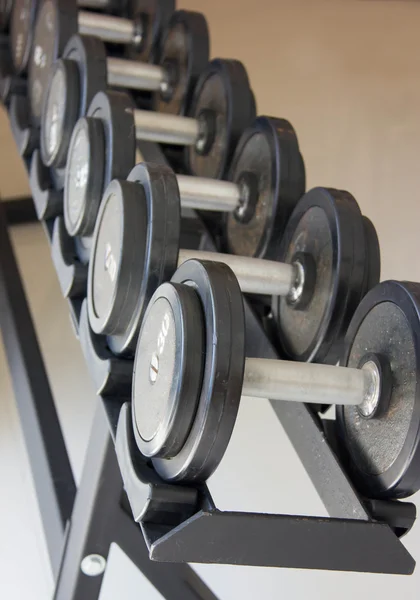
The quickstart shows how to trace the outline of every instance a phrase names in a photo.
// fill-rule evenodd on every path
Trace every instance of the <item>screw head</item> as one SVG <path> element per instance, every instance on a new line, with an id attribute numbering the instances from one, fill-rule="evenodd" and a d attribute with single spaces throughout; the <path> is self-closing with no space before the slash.
<path id="1" fill-rule="evenodd" d="M 95 577 L 103 574 L 105 570 L 106 566 L 106 560 L 103 556 L 96 554 L 92 554 L 87 556 L 82 560 L 81 565 L 81 570 L 86 576 Z"/>

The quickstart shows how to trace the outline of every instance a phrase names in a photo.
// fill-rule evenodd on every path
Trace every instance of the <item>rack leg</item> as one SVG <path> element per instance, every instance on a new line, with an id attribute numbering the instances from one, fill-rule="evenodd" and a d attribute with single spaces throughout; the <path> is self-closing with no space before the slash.
<path id="1" fill-rule="evenodd" d="M 157 590 L 168 600 L 218 600 L 187 564 L 163 564 L 150 561 L 148 553 L 140 528 L 122 506 L 123 488 L 114 448 L 104 410 L 100 404 L 95 417 L 81 482 L 76 499 L 66 548 L 53 600 L 93 600 L 99 597 L 104 573 L 94 576 L 86 576 L 81 569 L 81 561 L 87 556 L 97 554 L 107 560 L 111 543 L 116 543 Z"/>

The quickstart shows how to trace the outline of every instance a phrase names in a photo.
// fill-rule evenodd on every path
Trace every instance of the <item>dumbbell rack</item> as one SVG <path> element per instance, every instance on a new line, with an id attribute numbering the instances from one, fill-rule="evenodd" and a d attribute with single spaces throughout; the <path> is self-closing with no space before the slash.
<path id="1" fill-rule="evenodd" d="M 358 495 L 337 455 L 333 431 L 328 422 L 307 405 L 272 401 L 273 409 L 299 456 L 330 516 L 326 518 L 217 511 L 206 485 L 199 486 L 193 505 L 185 505 L 175 518 L 170 485 L 156 480 L 146 463 L 138 464 L 134 489 L 127 489 L 131 508 L 123 489 L 120 468 L 130 470 L 118 445 L 118 461 L 114 448 L 119 411 L 126 398 L 113 395 L 112 385 L 100 396 L 80 487 L 76 488 L 47 376 L 8 232 L 8 224 L 36 219 L 31 199 L 21 201 L 17 212 L 13 203 L 0 203 L 0 323 L 26 442 L 53 572 L 56 579 L 55 600 L 98 598 L 103 576 L 87 577 L 80 569 L 82 559 L 92 553 L 107 557 L 111 543 L 116 542 L 165 598 L 189 600 L 215 597 L 186 562 L 229 564 L 405 574 L 413 573 L 415 563 L 401 542 L 399 537 L 411 528 L 415 519 L 415 507 L 409 502 L 370 501 Z M 270 341 L 256 307 L 245 300 L 247 357 L 278 358 L 277 353 Z M 49 203 L 54 200 L 44 194 L 35 175 L 38 167 L 36 154 L 28 167 L 36 213 L 42 220 L 57 268 L 66 261 L 53 237 L 54 223 L 49 217 Z M 22 154 L 31 154 L 31 140 L 23 139 L 19 107 L 25 99 L 21 96 L 11 99 L 11 125 Z M 202 249 L 215 250 L 214 244 L 199 216 L 191 214 L 205 233 L 199 245 Z M 160 160 L 159 147 L 145 143 L 141 149 L 145 160 Z M 81 301 L 69 301 L 70 314 L 77 334 L 81 307 Z M 148 509 L 133 502 L 134 497 L 149 498 Z M 133 511 L 141 526 L 141 532 L 132 517 Z M 92 373 L 95 369 L 94 360 L 87 363 Z M 168 525 L 168 509 L 172 517 Z"/>

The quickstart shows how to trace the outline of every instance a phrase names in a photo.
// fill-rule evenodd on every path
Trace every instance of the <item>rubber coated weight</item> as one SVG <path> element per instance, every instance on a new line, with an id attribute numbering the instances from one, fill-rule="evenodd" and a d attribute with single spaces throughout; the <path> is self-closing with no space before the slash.
<path id="1" fill-rule="evenodd" d="M 32 45 L 34 28 L 39 2 L 38 0 L 14 0 L 11 16 L 10 35 L 11 50 L 13 62 L 16 73 L 24 73 L 28 66 Z"/>
<path id="2" fill-rule="evenodd" d="M 105 192 L 98 216 L 93 237 L 92 255 L 89 267 L 88 286 L 88 303 L 89 321 L 94 332 L 108 336 L 108 346 L 115 354 L 134 355 L 139 328 L 146 308 L 157 287 L 163 282 L 168 281 L 177 268 L 177 250 L 180 232 L 180 210 L 177 198 L 177 182 L 172 170 L 160 165 L 147 165 L 139 164 L 132 170 L 127 181 L 113 181 Z"/>
<path id="3" fill-rule="evenodd" d="M 77 32 L 77 7 L 74 0 L 42 0 L 38 10 L 34 32 L 32 50 L 29 63 L 29 92 L 33 125 L 39 127 L 52 64 L 62 54 L 67 43 L 71 36 Z"/>
<path id="4" fill-rule="evenodd" d="M 99 204 L 94 200 L 100 197 L 102 190 L 102 185 L 104 174 L 104 164 L 102 158 L 105 153 L 105 143 L 103 126 L 99 119 L 81 118 L 78 122 L 73 134 L 70 154 L 71 158 L 66 171 L 64 212 L 65 226 L 70 236 L 84 236 L 91 235 L 95 224 Z"/>
<path id="5" fill-rule="evenodd" d="M 244 366 L 244 313 L 242 295 L 235 277 L 230 269 L 222 263 L 200 262 L 192 260 L 183 264 L 176 272 L 171 283 L 189 285 L 198 296 L 203 314 L 205 347 L 203 377 L 200 385 L 193 384 L 198 394 L 193 420 L 187 437 L 180 451 L 169 459 L 154 457 L 152 461 L 155 469 L 163 479 L 171 481 L 204 481 L 211 475 L 220 463 L 229 442 L 236 419 L 241 395 Z M 149 324 L 145 319 L 140 336 L 139 350 L 136 354 L 132 404 L 134 426 L 137 427 L 144 390 L 140 375 L 144 369 L 144 363 L 156 350 L 156 342 L 162 324 L 158 321 Z M 171 408 L 178 413 L 178 419 L 183 409 L 183 398 L 179 393 L 170 399 L 175 403 Z M 188 382 L 178 381 L 178 391 Z M 179 327 L 175 332 L 176 340 L 182 333 Z M 182 374 L 180 379 L 189 377 L 190 372 Z M 190 423 L 190 410 L 186 419 Z"/>
<path id="6" fill-rule="evenodd" d="M 189 116 L 198 119 L 204 125 L 198 151 L 196 146 L 186 147 L 187 161 L 189 172 L 194 175 L 218 179 L 224 179 L 227 174 L 235 148 L 243 132 L 254 120 L 256 116 L 256 109 L 254 96 L 251 89 L 247 73 L 243 65 L 239 61 L 215 59 L 201 76 L 195 89 Z"/>
<path id="7" fill-rule="evenodd" d="M 47 166 L 64 167 L 66 162 L 71 136 L 78 118 L 86 114 L 89 106 L 97 92 L 105 90 L 107 86 L 106 53 L 104 45 L 99 39 L 89 36 L 74 35 L 69 41 L 63 53 L 63 58 L 56 61 L 52 68 L 45 100 L 41 123 L 41 152 L 43 161 Z M 59 131 L 59 135 L 54 135 L 53 125 Z"/>
<path id="8" fill-rule="evenodd" d="M 138 446 L 144 455 L 149 457 L 157 456 L 169 458 L 177 455 L 185 443 L 196 411 L 203 370 L 204 342 L 204 325 L 200 303 L 196 292 L 189 286 L 168 283 L 160 286 L 152 298 L 145 315 L 138 347 L 138 358 L 133 376 L 134 386 L 139 382 L 140 395 L 145 399 L 132 411 L 135 418 L 135 426 L 134 431 Z M 181 401 L 182 411 L 178 410 Z"/>
<path id="9" fill-rule="evenodd" d="M 128 46 L 126 50 L 128 57 L 139 61 L 156 63 L 160 60 L 162 38 L 172 15 L 175 9 L 176 4 L 175 0 L 128 0 L 127 17 L 139 23 L 142 34 L 142 39 L 137 48 L 135 45 Z"/>
<path id="10" fill-rule="evenodd" d="M 71 89 L 78 95 L 80 83 L 76 65 L 71 61 L 57 61 L 52 68 L 52 76 L 45 102 L 41 121 L 40 142 L 41 155 L 43 163 L 47 166 L 65 167 L 68 148 L 75 123 L 78 117 L 79 107 L 74 101 L 73 93 L 66 94 L 66 90 Z"/>
<path id="11" fill-rule="evenodd" d="M 229 253 L 246 256 L 270 258 L 278 256 L 278 248 L 288 220 L 293 210 L 305 191 L 305 169 L 296 134 L 292 126 L 287 120 L 260 116 L 242 135 L 234 155 L 228 178 L 242 187 L 242 200 L 239 209 L 227 215 L 225 221 L 225 244 Z"/>
<path id="12" fill-rule="evenodd" d="M 133 124 L 133 108 L 129 96 L 120 92 L 112 91 L 107 93 L 100 92 L 96 94 L 88 110 L 86 119 L 91 125 L 87 127 L 82 119 L 78 121 L 72 135 L 68 156 L 66 171 L 66 180 L 64 192 L 64 212 L 70 236 L 92 235 L 98 210 L 104 190 L 112 179 L 125 178 L 135 163 L 135 142 Z M 69 220 L 68 215 L 77 213 L 79 217 Z M 97 121 L 95 126 L 92 121 Z"/>
<path id="13" fill-rule="evenodd" d="M 315 188 L 307 193 L 298 204 L 287 225 L 279 252 L 279 259 L 284 262 L 293 263 L 299 255 L 307 257 L 312 264 L 314 279 L 310 297 L 304 306 L 294 306 L 287 297 L 275 298 L 273 302 L 273 311 L 279 334 L 281 348 L 285 355 L 294 360 L 335 364 L 341 358 L 343 340 L 348 325 L 360 301 L 367 291 L 367 287 L 378 283 L 380 268 L 378 247 L 374 252 L 376 235 L 368 243 L 365 233 L 364 222 L 357 203 L 351 195 L 346 192 L 322 188 Z M 365 275 L 369 268 L 369 276 Z"/>
<path id="14" fill-rule="evenodd" d="M 162 45 L 160 64 L 167 69 L 169 76 L 167 83 L 168 89 L 164 92 L 158 92 L 155 96 L 155 111 L 183 115 L 189 108 L 195 86 L 198 78 L 206 67 L 209 60 L 210 44 L 208 26 L 205 18 L 201 13 L 186 11 L 176 11 L 170 21 L 166 35 Z"/>
<path id="15" fill-rule="evenodd" d="M 389 365 L 391 372 L 391 392 L 386 409 L 379 414 L 377 418 L 364 419 L 356 407 L 337 407 L 337 423 L 339 438 L 353 481 L 367 498 L 404 498 L 420 490 L 420 287 L 418 283 L 386 281 L 377 286 L 368 293 L 356 311 L 349 327 L 345 341 L 344 366 L 355 367 L 370 353 L 378 355 Z"/>
<path id="16" fill-rule="evenodd" d="M 372 222 L 365 216 L 363 216 L 363 222 L 367 247 L 367 253 L 365 265 L 365 279 L 363 296 L 380 281 L 380 277 L 381 258 L 380 253 L 380 246 L 376 230 Z"/>

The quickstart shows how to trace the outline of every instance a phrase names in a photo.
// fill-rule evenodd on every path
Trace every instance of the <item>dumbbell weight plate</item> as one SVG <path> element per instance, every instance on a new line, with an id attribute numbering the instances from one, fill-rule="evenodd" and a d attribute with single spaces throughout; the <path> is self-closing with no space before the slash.
<path id="1" fill-rule="evenodd" d="M 140 61 L 156 63 L 159 61 L 161 50 L 162 38 L 172 15 L 175 10 L 176 0 L 128 0 L 127 18 L 140 22 L 143 30 L 143 36 L 141 44 L 137 48 L 133 45 L 128 46 L 126 52 L 129 58 Z"/>
<path id="2" fill-rule="evenodd" d="M 11 50 L 13 62 L 16 73 L 22 73 L 26 70 L 30 56 L 32 45 L 33 30 L 36 14 L 39 4 L 38 0 L 14 0 L 14 4 L 11 19 L 10 34 Z"/>
<path id="3" fill-rule="evenodd" d="M 132 234 L 133 230 L 123 222 L 133 219 L 138 223 L 146 223 L 146 213 L 145 202 L 135 200 L 132 193 L 132 187 L 126 182 L 114 180 L 108 188 L 101 211 L 98 216 L 99 234 L 94 243 L 95 255 L 102 260 L 94 260 L 92 270 L 92 305 L 96 319 L 104 319 L 111 330 L 117 334 L 121 332 L 121 325 L 120 313 L 134 310 L 132 296 L 130 292 L 130 277 L 129 266 L 136 272 L 140 272 L 144 262 L 144 255 L 141 247 L 136 252 L 136 241 Z M 146 228 L 138 229 L 138 234 L 142 239 L 146 234 Z M 116 227 L 114 223 L 121 225 Z"/>
<path id="4" fill-rule="evenodd" d="M 97 125 L 88 127 L 79 119 L 73 132 L 69 150 L 64 195 L 64 211 L 66 226 L 70 235 L 75 236 L 92 235 L 98 209 L 101 202 L 103 191 L 113 178 L 126 178 L 135 161 L 135 138 L 133 124 L 133 108 L 129 96 L 120 92 L 97 93 L 88 109 L 86 120 L 91 121 L 97 120 Z M 98 127 L 102 130 L 102 135 L 97 135 Z M 99 169 L 102 177 L 97 177 Z"/>
<path id="5" fill-rule="evenodd" d="M 416 492 L 420 489 L 420 320 L 420 285 L 414 283 L 387 281 L 372 289 L 359 306 L 351 322 L 346 338 L 343 365 L 356 368 L 367 354 L 374 353 L 383 357 L 391 367 L 392 390 L 388 407 L 378 418 L 364 419 L 356 407 L 337 407 L 337 424 L 340 441 L 346 456 L 352 478 L 361 492 L 368 498 L 404 498 Z"/>
<path id="6" fill-rule="evenodd" d="M 189 284 L 198 296 L 202 307 L 205 329 L 205 349 L 203 379 L 197 387 L 198 399 L 188 435 L 180 451 L 169 459 L 159 458 L 152 458 L 154 469 L 167 481 L 201 481 L 207 479 L 217 467 L 224 454 L 230 439 L 237 415 L 241 395 L 245 356 L 244 313 L 242 295 L 236 279 L 230 269 L 222 263 L 199 262 L 192 260 L 183 264 L 177 271 L 172 280 L 174 284 Z M 142 428 L 137 411 L 136 398 L 140 398 L 144 391 L 139 383 L 140 379 L 135 376 L 133 386 L 133 402 L 132 406 L 135 428 Z M 139 346 L 144 351 L 136 353 L 135 365 L 136 373 L 140 373 L 150 366 L 150 355 L 139 341 Z M 178 409 L 183 401 L 182 395 L 178 393 L 170 399 Z M 149 339 L 157 338 L 161 324 L 157 320 L 155 333 L 148 332 Z M 179 381 L 178 388 L 180 392 L 185 381 Z M 179 328 L 174 337 L 183 336 Z M 164 434 L 171 435 L 170 426 Z M 186 416 L 189 425 L 191 412 Z M 165 378 L 165 373 L 159 373 L 159 377 Z M 152 342 L 150 350 L 154 352 L 154 346 Z M 218 343 L 214 344 L 216 338 Z"/>
<path id="7" fill-rule="evenodd" d="M 88 235 L 93 228 L 97 211 L 97 204 L 91 201 L 91 198 L 99 198 L 101 193 L 104 174 L 104 167 L 103 160 L 105 144 L 103 127 L 99 120 L 90 118 L 83 118 L 78 121 L 71 143 L 71 160 L 66 171 L 65 191 L 66 199 L 64 203 L 64 215 L 67 232 L 75 237 L 76 233 L 80 236 Z"/>
<path id="8" fill-rule="evenodd" d="M 155 95 L 155 111 L 182 115 L 186 113 L 190 104 L 197 79 L 209 60 L 210 45 L 208 27 L 205 17 L 200 13 L 184 11 L 176 11 L 171 19 L 167 33 L 162 46 L 162 54 L 159 63 L 173 73 L 174 84 L 170 87 L 168 94 L 159 92 Z"/>
<path id="9" fill-rule="evenodd" d="M 144 359 L 137 362 L 133 377 L 134 382 L 140 382 L 142 398 L 147 397 L 147 401 L 138 404 L 133 412 L 136 417 L 134 431 L 138 446 L 145 456 L 171 457 L 179 453 L 188 435 L 196 409 L 202 377 L 204 349 L 204 326 L 200 302 L 196 293 L 191 287 L 174 284 L 163 284 L 160 288 L 159 297 L 153 296 L 145 315 L 141 341 L 137 351 Z M 182 401 L 182 411 L 178 411 L 180 398 Z"/>
<path id="10" fill-rule="evenodd" d="M 310 256 L 315 268 L 315 281 L 312 296 L 306 306 L 300 308 L 292 306 L 287 297 L 275 298 L 273 302 L 273 312 L 277 323 L 281 347 L 286 356 L 294 360 L 336 364 L 342 353 L 343 337 L 351 318 L 361 299 L 367 291 L 366 286 L 378 282 L 380 269 L 379 260 L 379 248 L 374 252 L 376 236 L 372 235 L 368 244 L 366 237 L 364 221 L 354 197 L 346 192 L 316 188 L 306 194 L 293 213 L 285 230 L 278 258 L 283 262 L 291 263 L 300 252 Z"/>
<path id="11" fill-rule="evenodd" d="M 41 149 L 43 161 L 47 166 L 64 167 L 66 162 L 70 139 L 78 117 L 85 114 L 94 96 L 98 91 L 107 89 L 107 81 L 106 57 L 103 43 L 95 37 L 74 35 L 69 41 L 64 51 L 62 59 L 57 61 L 52 68 L 48 88 L 47 99 L 44 105 L 41 124 Z M 58 136 L 52 135 L 53 113 L 59 110 L 65 116 L 65 124 L 62 116 L 57 122 L 63 126 Z"/>
<path id="12" fill-rule="evenodd" d="M 227 215 L 225 224 L 226 246 L 230 253 L 245 256 L 271 258 L 277 255 L 279 246 L 285 226 L 293 210 L 305 191 L 305 169 L 303 160 L 299 150 L 298 141 L 292 125 L 287 120 L 265 117 L 260 117 L 243 135 L 234 155 L 228 179 L 238 184 L 248 181 L 250 190 L 249 211 L 245 218 L 239 218 L 236 212 Z"/>
<path id="13" fill-rule="evenodd" d="M 116 354 L 134 355 L 138 331 L 145 310 L 157 287 L 164 281 L 168 281 L 176 269 L 180 229 L 180 211 L 176 177 L 170 169 L 160 166 L 138 164 L 125 182 L 113 182 L 106 191 L 99 212 L 93 237 L 92 258 L 89 270 L 88 291 L 89 320 L 94 333 L 108 334 L 108 346 Z M 108 265 L 112 263 L 115 274 L 111 286 Z M 142 212 L 135 208 L 141 204 Z M 144 200 L 140 198 L 138 194 L 144 194 Z"/>
<path id="14" fill-rule="evenodd" d="M 370 219 L 363 215 L 363 222 L 365 234 L 365 238 L 367 243 L 367 252 L 365 264 L 365 282 L 363 287 L 364 291 L 362 297 L 379 282 L 380 278 L 381 257 L 380 254 L 380 246 L 376 230 Z"/>
<path id="15" fill-rule="evenodd" d="M 39 126 L 52 63 L 63 53 L 66 44 L 70 37 L 77 32 L 77 7 L 74 0 L 44 0 L 39 9 L 34 33 L 32 50 L 29 65 L 29 90 L 33 122 L 34 126 Z"/>
<path id="16" fill-rule="evenodd" d="M 197 119 L 206 114 L 210 116 L 210 127 L 212 143 L 205 150 L 202 154 L 198 153 L 194 145 L 186 148 L 186 158 L 189 172 L 194 175 L 217 179 L 225 179 L 236 146 L 244 130 L 254 121 L 256 114 L 255 101 L 245 69 L 239 61 L 231 60 L 213 60 L 210 66 L 198 81 L 195 89 L 189 116 Z"/>

